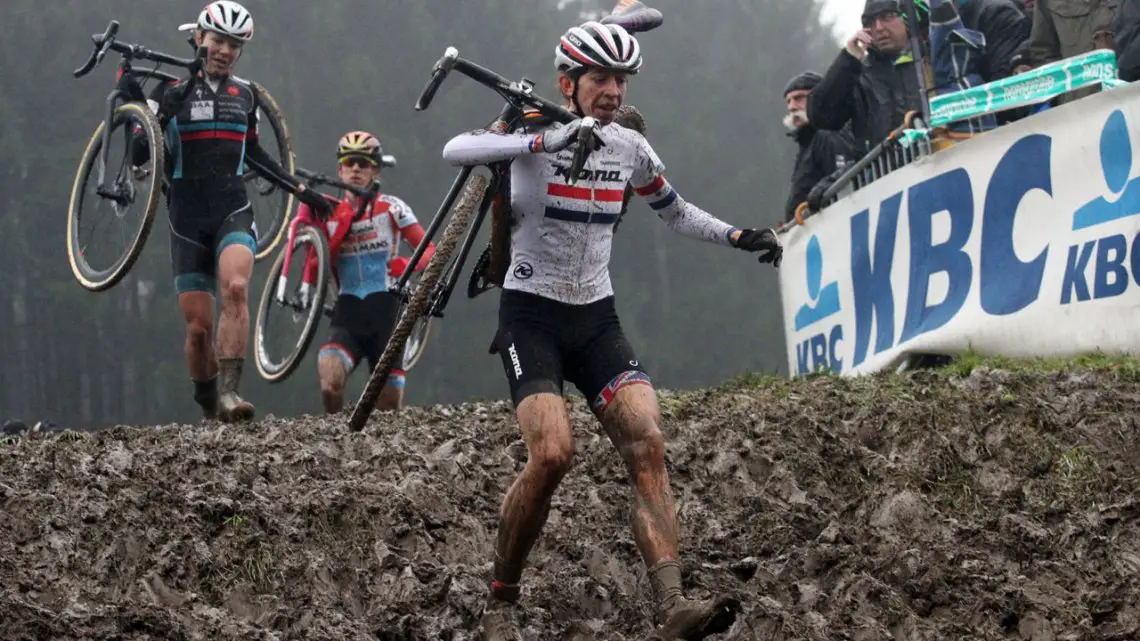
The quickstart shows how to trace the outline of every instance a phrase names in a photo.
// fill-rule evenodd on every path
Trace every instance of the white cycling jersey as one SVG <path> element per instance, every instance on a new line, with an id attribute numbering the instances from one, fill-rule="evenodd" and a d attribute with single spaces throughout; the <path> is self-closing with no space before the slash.
<path id="1" fill-rule="evenodd" d="M 479 130 L 454 137 L 444 148 L 443 157 L 453 165 L 478 165 L 511 159 L 511 207 L 515 222 L 511 234 L 511 263 L 503 288 L 521 291 L 576 305 L 588 304 L 613 294 L 608 268 L 613 235 L 627 184 L 646 200 L 671 229 L 686 236 L 730 246 L 730 235 L 737 229 L 683 200 L 665 179 L 663 164 L 642 134 L 614 123 L 602 127 L 598 136 L 605 145 L 591 154 L 575 185 L 567 184 L 575 146 L 558 153 L 532 153 L 536 134 L 507 133 Z M 565 126 L 554 122 L 549 129 Z"/>

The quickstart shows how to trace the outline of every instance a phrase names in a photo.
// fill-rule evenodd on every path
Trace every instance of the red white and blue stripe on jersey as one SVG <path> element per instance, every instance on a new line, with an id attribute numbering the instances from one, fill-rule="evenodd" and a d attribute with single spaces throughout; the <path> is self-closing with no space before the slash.
<path id="1" fill-rule="evenodd" d="M 675 202 L 679 195 L 675 190 L 662 175 L 658 175 L 653 181 L 646 185 L 641 187 L 635 187 L 635 192 L 639 195 L 645 198 L 651 208 L 657 211 L 667 208 Z"/>
<path id="2" fill-rule="evenodd" d="M 556 182 L 547 182 L 547 196 L 553 200 L 547 201 L 555 203 L 545 207 L 545 216 L 552 219 L 573 222 L 604 224 L 615 224 L 620 215 L 624 194 L 623 189 L 607 189 L 572 186 Z"/>

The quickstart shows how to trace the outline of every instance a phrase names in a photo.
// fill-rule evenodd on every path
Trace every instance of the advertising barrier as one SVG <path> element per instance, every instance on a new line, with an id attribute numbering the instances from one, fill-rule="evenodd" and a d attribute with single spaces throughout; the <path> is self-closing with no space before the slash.
<path id="1" fill-rule="evenodd" d="M 785 256 L 779 271 L 789 368 L 792 377 L 824 369 L 840 374 L 860 374 L 895 368 L 915 353 L 953 354 L 967 350 L 1006 356 L 1062 356 L 1094 351 L 1140 353 L 1140 163 L 1135 160 L 1140 144 L 1140 86 L 1128 85 L 1096 94 L 1000 128 L 899 169 L 845 197 L 781 235 Z"/>

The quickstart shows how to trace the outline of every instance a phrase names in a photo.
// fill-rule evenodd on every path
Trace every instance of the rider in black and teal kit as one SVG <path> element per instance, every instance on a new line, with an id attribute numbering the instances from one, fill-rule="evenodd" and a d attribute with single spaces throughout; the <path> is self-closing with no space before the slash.
<path id="1" fill-rule="evenodd" d="M 258 144 L 258 94 L 248 81 L 232 76 L 230 69 L 253 34 L 253 20 L 246 8 L 230 0 L 218 0 L 205 6 L 195 24 L 182 26 L 194 31 L 194 45 L 208 47 L 207 65 L 184 100 L 179 100 L 186 81 L 158 85 L 147 100 L 165 131 L 170 170 L 168 200 L 172 261 L 179 304 L 187 326 L 185 351 L 197 401 L 207 417 L 226 421 L 251 420 L 255 407 L 237 394 L 248 333 L 248 284 L 256 252 L 256 229 L 242 174 L 246 162 L 268 180 L 297 195 L 298 199 L 326 213 L 331 210 L 327 201 L 291 176 Z M 215 358 L 213 318 L 215 292 L 220 293 L 221 305 Z"/>

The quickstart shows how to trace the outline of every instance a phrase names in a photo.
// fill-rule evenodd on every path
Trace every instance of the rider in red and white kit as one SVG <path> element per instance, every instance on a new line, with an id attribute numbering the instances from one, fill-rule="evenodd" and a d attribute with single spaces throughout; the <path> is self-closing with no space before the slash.
<path id="1" fill-rule="evenodd" d="M 335 204 L 333 212 L 323 223 L 329 241 L 330 259 L 339 287 L 328 340 L 320 350 L 318 364 L 323 404 L 327 414 L 342 410 L 345 382 L 361 360 L 368 360 L 370 372 L 376 367 L 398 318 L 401 300 L 389 289 L 408 267 L 408 259 L 397 255 L 401 239 L 414 249 L 426 235 L 409 205 L 393 195 L 380 193 L 361 218 L 356 218 L 359 202 L 355 195 L 348 193 L 343 200 L 330 199 Z M 338 175 L 342 182 L 364 190 L 379 176 L 383 162 L 382 146 L 374 135 L 362 130 L 344 134 L 337 146 Z M 405 372 L 398 368 L 392 370 L 377 402 L 378 409 L 396 410 L 402 406 Z M 305 296 L 315 281 L 317 270 L 315 254 L 310 250 L 306 260 L 302 291 Z M 298 208 L 298 224 L 317 224 L 310 208 L 303 204 Z M 434 252 L 434 244 L 429 244 L 415 268 L 418 272 L 426 267 Z"/>

